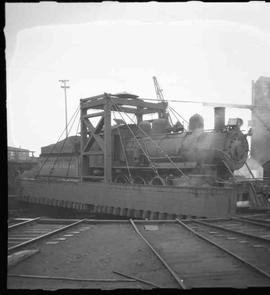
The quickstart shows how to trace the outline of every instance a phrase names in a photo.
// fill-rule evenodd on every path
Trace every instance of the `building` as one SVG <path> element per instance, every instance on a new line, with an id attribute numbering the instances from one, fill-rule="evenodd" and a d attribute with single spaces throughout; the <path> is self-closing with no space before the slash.
<path id="1" fill-rule="evenodd" d="M 252 129 L 253 133 L 251 141 L 251 157 L 255 159 L 264 169 L 263 177 L 266 178 L 270 177 L 270 77 L 265 77 L 261 76 L 257 81 L 252 83 L 252 104 L 255 106 L 252 110 Z"/>
<path id="2" fill-rule="evenodd" d="M 21 161 L 32 160 L 34 157 L 34 151 L 30 151 L 30 150 L 13 147 L 8 147 L 8 161 Z"/>
<path id="3" fill-rule="evenodd" d="M 19 175 L 25 171 L 30 169 L 37 165 L 38 165 L 38 158 L 34 156 L 34 151 L 31 151 L 27 149 L 18 148 L 14 147 L 8 147 L 7 151 L 8 163 L 8 190 L 9 194 L 12 193 L 10 194 L 16 193 L 17 189 L 17 184 L 16 180 Z"/>

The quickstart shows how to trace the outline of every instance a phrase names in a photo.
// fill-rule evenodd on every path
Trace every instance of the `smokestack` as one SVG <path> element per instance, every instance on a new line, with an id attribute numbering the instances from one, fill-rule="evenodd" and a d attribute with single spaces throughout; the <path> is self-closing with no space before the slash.
<path id="1" fill-rule="evenodd" d="M 223 107 L 215 107 L 214 110 L 214 118 L 215 116 L 214 122 L 214 126 L 215 124 L 214 128 L 216 131 L 219 130 L 223 129 L 225 126 L 225 108 Z"/>

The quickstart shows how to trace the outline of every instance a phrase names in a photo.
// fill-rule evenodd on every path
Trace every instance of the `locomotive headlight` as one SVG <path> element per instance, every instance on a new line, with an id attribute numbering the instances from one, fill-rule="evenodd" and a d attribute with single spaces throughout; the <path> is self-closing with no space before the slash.
<path id="1" fill-rule="evenodd" d="M 240 118 L 230 118 L 228 121 L 228 126 L 232 127 L 236 126 L 240 128 L 243 124 L 243 120 Z"/>

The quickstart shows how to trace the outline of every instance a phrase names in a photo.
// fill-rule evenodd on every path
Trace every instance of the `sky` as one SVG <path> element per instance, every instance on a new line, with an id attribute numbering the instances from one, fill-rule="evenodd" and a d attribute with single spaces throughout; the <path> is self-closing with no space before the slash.
<path id="1" fill-rule="evenodd" d="M 41 147 L 56 142 L 65 127 L 64 91 L 61 87 L 60 79 L 68 79 L 70 87 L 67 91 L 68 109 L 68 119 L 72 116 L 79 105 L 79 99 L 105 93 L 130 92 L 145 98 L 156 98 L 152 77 L 156 76 L 162 89 L 165 99 L 192 101 L 202 101 L 226 103 L 251 104 L 251 81 L 256 80 L 261 76 L 270 76 L 270 5 L 262 2 L 211 4 L 197 2 L 181 3 L 72 3 L 62 3 L 44 2 L 42 3 L 6 3 L 6 26 L 4 30 L 6 39 L 7 109 L 8 145 L 25 148 L 35 151 L 38 157 Z M 195 113 L 201 114 L 205 121 L 205 128 L 213 128 L 213 108 L 196 104 L 171 102 L 170 105 L 187 120 Z M 226 109 L 226 121 L 230 117 L 240 117 L 244 119 L 243 129 L 247 130 L 251 111 L 240 109 Z M 78 118 L 72 129 L 71 135 L 77 134 Z"/>

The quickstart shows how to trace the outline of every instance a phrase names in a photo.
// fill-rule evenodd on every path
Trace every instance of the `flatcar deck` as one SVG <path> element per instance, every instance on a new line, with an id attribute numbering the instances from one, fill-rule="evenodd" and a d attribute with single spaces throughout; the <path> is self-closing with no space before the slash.
<path id="1" fill-rule="evenodd" d="M 8 268 L 8 289 L 98 288 L 103 289 L 134 288 L 148 289 L 155 288 L 179 288 L 186 289 L 200 287 L 231 287 L 242 288 L 258 286 L 270 286 L 270 239 L 266 237 L 263 241 L 256 238 L 270 235 L 270 229 L 264 224 L 254 224 L 241 219 L 234 219 L 174 220 L 74 220 L 35 218 L 37 219 L 21 220 L 17 225 L 9 227 L 9 241 L 17 242 L 8 244 L 10 257 L 19 253 L 24 250 L 33 250 L 38 249 L 38 253 Z M 251 235 L 247 236 L 242 235 L 241 231 Z"/>

